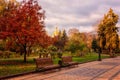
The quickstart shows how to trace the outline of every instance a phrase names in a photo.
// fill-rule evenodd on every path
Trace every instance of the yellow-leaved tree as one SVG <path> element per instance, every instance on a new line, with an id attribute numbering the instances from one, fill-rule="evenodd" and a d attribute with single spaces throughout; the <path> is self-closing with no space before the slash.
<path id="1" fill-rule="evenodd" d="M 118 30 L 118 27 L 117 29 L 116 25 L 118 21 L 119 17 L 116 13 L 115 14 L 111 8 L 110 9 L 107 14 L 105 14 L 103 19 L 102 19 L 98 25 L 98 32 L 97 30 L 98 34 L 99 46 L 102 50 L 105 49 L 109 51 L 110 57 L 114 57 L 115 56 L 114 53 L 115 49 L 117 49 L 119 45 L 118 46 L 119 42 L 118 33 L 117 34 Z"/>

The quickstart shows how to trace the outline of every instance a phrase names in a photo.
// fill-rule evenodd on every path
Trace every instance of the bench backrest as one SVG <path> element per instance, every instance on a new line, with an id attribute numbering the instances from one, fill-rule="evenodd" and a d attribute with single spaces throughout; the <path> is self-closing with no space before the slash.
<path id="1" fill-rule="evenodd" d="M 54 64 L 53 63 L 53 62 L 51 58 L 39 58 L 35 59 L 35 60 L 37 68 L 38 67 L 42 67 L 50 65 Z"/>
<path id="2" fill-rule="evenodd" d="M 62 61 L 65 62 L 72 62 L 72 56 L 64 56 L 63 58 L 62 56 Z"/>

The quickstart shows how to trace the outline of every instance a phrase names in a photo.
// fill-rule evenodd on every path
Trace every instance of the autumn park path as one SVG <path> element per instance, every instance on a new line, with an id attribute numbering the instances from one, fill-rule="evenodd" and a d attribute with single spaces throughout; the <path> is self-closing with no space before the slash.
<path id="1" fill-rule="evenodd" d="M 63 68 L 63 69 L 59 71 L 49 72 L 44 72 L 31 74 L 22 76 L 16 77 L 9 79 L 6 80 L 120 80 L 120 57 L 116 57 L 116 58 L 105 59 L 101 61 L 97 61 L 81 64 L 78 65 L 80 66 L 73 68 Z"/>

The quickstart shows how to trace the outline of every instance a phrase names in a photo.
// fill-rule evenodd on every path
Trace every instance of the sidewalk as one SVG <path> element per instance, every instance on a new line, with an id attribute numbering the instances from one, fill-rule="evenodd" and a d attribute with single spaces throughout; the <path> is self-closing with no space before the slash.
<path id="1" fill-rule="evenodd" d="M 72 68 L 64 68 L 60 71 L 48 72 L 36 73 L 22 76 L 16 77 L 9 79 L 6 80 L 120 80 L 120 57 L 115 58 L 105 59 L 101 61 L 97 61 L 81 64 L 79 64 L 78 67 Z"/>

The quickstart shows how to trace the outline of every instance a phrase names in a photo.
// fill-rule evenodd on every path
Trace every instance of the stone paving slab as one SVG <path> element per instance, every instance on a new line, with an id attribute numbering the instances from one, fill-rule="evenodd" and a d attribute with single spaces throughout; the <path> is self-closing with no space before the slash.
<path id="1" fill-rule="evenodd" d="M 113 80 L 120 80 L 120 70 L 119 73 L 115 76 Z"/>
<path id="2" fill-rule="evenodd" d="M 116 78 L 116 72 L 117 74 L 120 70 L 120 65 L 118 66 L 117 66 L 113 68 L 110 70 L 109 70 L 103 74 L 102 74 L 96 78 L 94 79 L 97 80 L 98 80 L 102 78 L 109 80 L 109 79 L 112 80 L 115 76 Z"/>
<path id="3" fill-rule="evenodd" d="M 48 72 L 36 73 L 23 76 L 13 78 L 9 79 L 6 80 L 120 80 L 120 57 L 115 58 L 105 59 L 101 61 L 97 61 L 81 64 L 79 64 L 78 67 L 70 68 L 64 68 L 60 71 Z"/>

